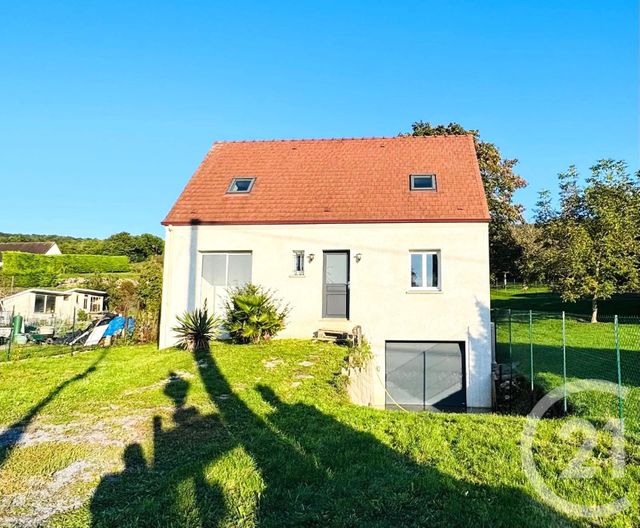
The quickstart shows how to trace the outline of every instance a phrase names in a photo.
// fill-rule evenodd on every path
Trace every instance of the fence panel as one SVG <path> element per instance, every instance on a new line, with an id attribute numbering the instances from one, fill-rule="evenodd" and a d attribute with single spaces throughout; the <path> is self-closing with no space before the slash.
<path id="1" fill-rule="evenodd" d="M 598 323 L 592 323 L 587 315 L 508 310 L 493 310 L 496 339 L 496 361 L 514 374 L 506 393 L 510 409 L 522 410 L 523 406 L 530 409 L 535 402 L 535 396 L 561 386 L 566 381 L 593 379 L 607 381 L 618 385 L 621 395 L 623 387 L 627 395 L 624 399 L 615 394 L 585 392 L 567 397 L 563 400 L 562 410 L 600 420 L 606 420 L 612 417 L 622 417 L 628 429 L 640 432 L 640 317 L 623 317 L 601 316 Z M 513 402 L 518 399 L 518 406 Z"/>

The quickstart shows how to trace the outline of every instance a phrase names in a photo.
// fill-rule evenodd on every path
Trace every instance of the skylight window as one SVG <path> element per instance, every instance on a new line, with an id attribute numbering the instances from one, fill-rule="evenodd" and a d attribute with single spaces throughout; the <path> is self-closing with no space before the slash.
<path id="1" fill-rule="evenodd" d="M 251 177 L 242 177 L 240 178 L 233 178 L 233 179 L 226 193 L 249 193 L 254 185 L 255 178 Z"/>
<path id="2" fill-rule="evenodd" d="M 433 174 L 411 174 L 410 177 L 410 190 L 415 191 L 432 190 L 436 190 L 436 176 Z"/>

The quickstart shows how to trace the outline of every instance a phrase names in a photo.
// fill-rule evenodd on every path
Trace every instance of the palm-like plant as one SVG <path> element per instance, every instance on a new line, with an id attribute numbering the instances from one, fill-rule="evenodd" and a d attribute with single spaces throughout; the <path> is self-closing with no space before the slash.
<path id="1" fill-rule="evenodd" d="M 191 352 L 206 351 L 209 347 L 209 342 L 217 336 L 219 332 L 220 320 L 213 315 L 209 315 L 206 303 L 203 308 L 197 308 L 192 311 L 187 311 L 181 316 L 177 316 L 178 325 L 172 329 L 179 337 L 179 346 Z"/>
<path id="2" fill-rule="evenodd" d="M 224 325 L 234 342 L 241 343 L 257 343 L 268 340 L 284 328 L 286 317 L 289 311 L 289 306 L 282 307 L 279 300 L 275 299 L 270 291 L 254 284 L 248 284 L 241 287 L 231 290 L 226 305 L 226 317 Z"/>

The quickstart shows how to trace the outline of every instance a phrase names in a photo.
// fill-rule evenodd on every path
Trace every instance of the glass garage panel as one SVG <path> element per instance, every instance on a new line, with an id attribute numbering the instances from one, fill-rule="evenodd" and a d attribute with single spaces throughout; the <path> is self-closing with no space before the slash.
<path id="1" fill-rule="evenodd" d="M 392 405 L 396 402 L 402 405 L 412 406 L 416 405 L 422 407 L 424 396 L 423 355 L 420 350 L 416 350 L 408 343 L 387 343 L 386 357 L 385 361 L 387 394 L 386 395 L 386 405 Z"/>
<path id="2" fill-rule="evenodd" d="M 387 342 L 385 358 L 386 374 L 386 404 L 392 407 L 396 403 L 412 409 L 425 409 L 431 407 L 438 409 L 465 408 L 466 402 L 463 355 L 464 344 L 456 342 Z"/>
<path id="3" fill-rule="evenodd" d="M 229 288 L 243 286 L 251 281 L 252 253 L 204 253 L 202 257 L 202 278 L 200 295 L 202 305 L 205 301 L 209 309 L 215 316 L 223 316 Z"/>

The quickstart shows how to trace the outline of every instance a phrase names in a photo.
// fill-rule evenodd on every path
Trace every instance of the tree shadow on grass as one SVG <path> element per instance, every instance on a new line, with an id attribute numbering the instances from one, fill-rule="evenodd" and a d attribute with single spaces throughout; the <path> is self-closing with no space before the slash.
<path id="1" fill-rule="evenodd" d="M 38 414 L 68 386 L 88 376 L 96 370 L 98 365 L 105 357 L 107 353 L 107 349 L 103 349 L 97 359 L 86 369 L 56 386 L 49 394 L 35 405 L 22 417 L 16 422 L 7 428 L 0 436 L 0 467 L 2 466 L 23 436 L 27 428 Z"/>
<path id="2" fill-rule="evenodd" d="M 126 450 L 126 470 L 122 473 L 106 477 L 95 492 L 91 508 L 94 526 L 215 526 L 221 523 L 232 525 L 243 524 L 279 528 L 289 526 L 357 526 L 380 527 L 447 526 L 570 526 L 571 522 L 547 508 L 520 490 L 505 486 L 488 486 L 457 479 L 432 467 L 419 464 L 412 458 L 385 445 L 369 433 L 356 430 L 309 405 L 284 403 L 267 385 L 256 388 L 270 410 L 262 416 L 253 411 L 232 389 L 209 352 L 199 352 L 195 356 L 200 375 L 209 397 L 218 409 L 218 415 L 204 416 L 183 406 L 187 383 L 179 378 L 169 383 L 166 392 L 174 401 L 176 427 L 164 430 L 157 417 L 154 421 L 154 459 L 149 467 L 142 458 L 139 447 L 131 446 Z M 254 512 L 236 518 L 237 511 L 228 511 L 222 489 L 207 482 L 204 468 L 236 448 L 241 448 L 252 460 L 264 484 Z"/>
<path id="3" fill-rule="evenodd" d="M 217 415 L 202 415 L 193 407 L 184 407 L 190 383 L 174 373 L 170 373 L 164 392 L 173 401 L 174 407 L 173 417 L 175 427 L 165 427 L 160 416 L 153 417 L 153 451 L 151 461 L 147 464 L 141 445 L 136 443 L 126 447 L 123 457 L 125 467 L 123 472 L 108 475 L 103 478 L 93 494 L 90 508 L 93 526 L 107 527 L 118 526 L 214 526 L 224 517 L 226 510 L 224 498 L 219 487 L 208 483 L 205 477 L 205 467 L 234 446 Z"/>

